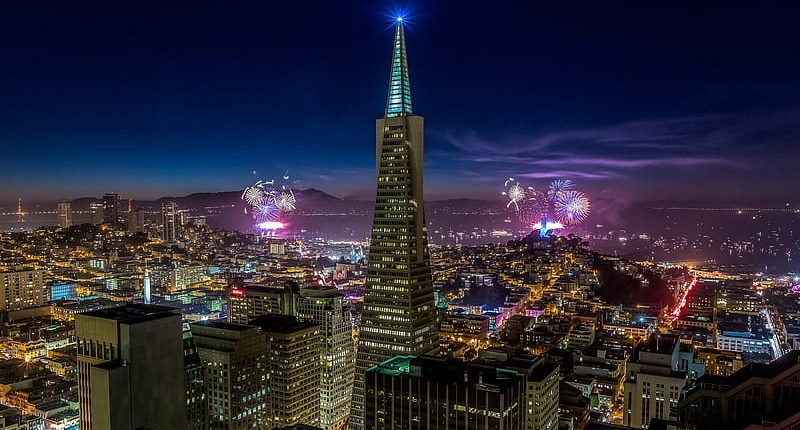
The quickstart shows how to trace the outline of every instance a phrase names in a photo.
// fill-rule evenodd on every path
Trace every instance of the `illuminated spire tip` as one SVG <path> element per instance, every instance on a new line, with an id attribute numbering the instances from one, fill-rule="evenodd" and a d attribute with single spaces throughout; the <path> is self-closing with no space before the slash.
<path id="1" fill-rule="evenodd" d="M 404 21 L 402 15 L 396 18 L 397 23 L 396 27 L 389 88 L 385 113 L 386 117 L 406 116 L 413 115 L 411 93 L 404 32 Z"/>

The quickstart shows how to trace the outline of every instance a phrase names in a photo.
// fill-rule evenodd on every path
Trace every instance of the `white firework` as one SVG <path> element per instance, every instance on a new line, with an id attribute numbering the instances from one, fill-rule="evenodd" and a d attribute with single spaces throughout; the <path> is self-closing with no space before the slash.
<path id="1" fill-rule="evenodd" d="M 281 211 L 286 212 L 291 212 L 295 210 L 296 206 L 296 200 L 291 190 L 284 190 L 277 193 L 274 197 L 274 203 Z"/>
<path id="2" fill-rule="evenodd" d="M 521 186 L 517 184 L 513 184 L 506 192 L 509 199 L 507 206 L 508 208 L 513 203 L 517 209 L 519 208 L 518 203 L 525 198 L 526 194 L 525 190 Z"/>
<path id="3" fill-rule="evenodd" d="M 242 195 L 242 199 L 252 206 L 256 206 L 262 203 L 266 196 L 264 189 L 258 186 L 259 185 L 255 185 L 245 189 Z"/>

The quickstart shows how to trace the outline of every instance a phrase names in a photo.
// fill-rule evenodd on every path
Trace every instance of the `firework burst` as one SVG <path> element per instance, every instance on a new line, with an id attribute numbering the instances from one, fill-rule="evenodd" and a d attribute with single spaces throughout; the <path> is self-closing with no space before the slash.
<path id="1" fill-rule="evenodd" d="M 575 225 L 580 223 L 586 219 L 590 211 L 590 204 L 589 200 L 585 194 L 578 191 L 568 190 L 560 194 L 556 199 L 553 206 L 556 214 L 560 221 L 566 225 Z"/>
<path id="2" fill-rule="evenodd" d="M 567 179 L 557 179 L 552 181 L 549 187 L 547 195 L 548 198 L 551 203 L 555 203 L 563 194 L 569 191 L 574 190 L 575 184 L 571 180 Z"/>
<path id="3" fill-rule="evenodd" d="M 274 203 L 281 211 L 286 212 L 293 212 L 296 208 L 296 200 L 291 190 L 283 190 L 276 193 L 274 197 Z"/>

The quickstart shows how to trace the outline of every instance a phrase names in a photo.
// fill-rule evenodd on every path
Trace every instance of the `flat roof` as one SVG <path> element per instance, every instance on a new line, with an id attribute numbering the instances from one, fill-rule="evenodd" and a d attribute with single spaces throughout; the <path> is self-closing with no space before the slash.
<path id="1" fill-rule="evenodd" d="M 115 320 L 124 323 L 134 323 L 163 318 L 167 317 L 180 316 L 180 309 L 172 307 L 166 306 L 136 303 L 131 303 L 126 305 L 113 307 L 87 312 L 79 315 Z"/>

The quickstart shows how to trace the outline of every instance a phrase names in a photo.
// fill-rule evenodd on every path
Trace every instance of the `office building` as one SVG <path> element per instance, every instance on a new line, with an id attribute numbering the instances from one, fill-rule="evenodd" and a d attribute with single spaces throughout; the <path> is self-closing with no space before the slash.
<path id="1" fill-rule="evenodd" d="M 144 232 L 145 224 L 145 214 L 144 210 L 140 209 L 136 209 L 128 212 L 128 233 L 134 234 Z"/>
<path id="2" fill-rule="evenodd" d="M 257 318 L 253 324 L 259 327 L 266 340 L 268 352 L 269 388 L 271 408 L 268 412 L 270 420 L 269 426 L 274 427 L 288 426 L 300 424 L 318 426 L 320 422 L 320 394 L 321 372 L 319 326 L 308 322 L 302 322 L 293 316 L 272 314 Z"/>
<path id="3" fill-rule="evenodd" d="M 301 320 L 318 325 L 320 333 L 319 346 L 322 379 L 319 386 L 320 412 L 320 427 L 327 430 L 336 430 L 344 427 L 350 412 L 355 363 L 355 353 L 350 316 L 344 296 L 334 287 L 318 287 L 300 288 L 296 282 L 288 281 L 282 287 L 248 286 L 231 290 L 229 297 L 229 320 L 238 323 L 249 323 L 264 315 L 278 314 L 295 316 Z"/>
<path id="4" fill-rule="evenodd" d="M 672 410 L 677 406 L 681 391 L 684 387 L 686 382 L 686 372 L 680 370 L 680 343 L 677 336 L 660 334 L 656 333 L 636 347 L 628 364 L 624 384 L 624 398 L 623 421 L 624 425 L 637 428 L 648 428 L 651 419 L 668 419 Z"/>
<path id="5" fill-rule="evenodd" d="M 213 321 L 202 321 L 190 325 L 191 334 L 202 363 L 206 389 L 207 415 L 206 426 L 207 430 L 239 430 L 261 428 L 272 428 L 268 419 L 270 404 L 268 370 L 268 347 L 264 337 L 256 326 Z"/>
<path id="6" fill-rule="evenodd" d="M 242 324 L 246 324 L 263 315 L 272 314 L 295 315 L 296 302 L 299 292 L 299 286 L 294 282 L 288 281 L 283 286 L 275 287 L 255 285 L 232 289 L 229 294 L 228 313 L 228 321 Z"/>
<path id="7" fill-rule="evenodd" d="M 114 227 L 117 227 L 119 223 L 119 214 L 120 196 L 115 193 L 108 193 L 103 196 L 103 215 L 102 222 L 110 225 Z"/>
<path id="8" fill-rule="evenodd" d="M 130 304 L 75 315 L 75 327 L 77 342 L 78 380 L 81 422 L 79 427 L 83 430 L 132 430 L 141 428 L 160 429 L 186 429 L 186 410 L 181 316 L 178 309 L 155 305 Z"/>
<path id="9" fill-rule="evenodd" d="M 103 202 L 93 202 L 89 204 L 89 207 L 91 224 L 95 225 L 99 225 L 103 223 L 104 209 Z"/>
<path id="10" fill-rule="evenodd" d="M 49 288 L 44 285 L 43 278 L 44 270 L 32 270 L 23 268 L 5 269 L 0 268 L 0 310 L 5 311 L 10 311 L 36 307 L 45 305 L 49 297 Z"/>
<path id="11" fill-rule="evenodd" d="M 435 312 L 431 270 L 424 210 L 423 185 L 423 117 L 413 115 L 403 22 L 398 20 L 395 31 L 390 82 L 384 117 L 376 121 L 376 176 L 377 188 L 362 317 L 361 321 L 351 419 L 351 428 L 363 429 L 364 411 L 364 371 L 397 355 L 409 356 L 426 354 L 435 349 L 438 339 L 435 326 Z"/>
<path id="12" fill-rule="evenodd" d="M 170 271 L 170 275 L 168 287 L 168 292 L 171 293 L 181 292 L 196 284 L 204 283 L 210 280 L 208 273 L 208 267 L 204 266 L 179 266 L 181 267 L 176 267 Z"/>
<path id="13" fill-rule="evenodd" d="M 77 300 L 77 284 L 73 282 L 55 282 L 50 286 L 48 301 L 61 300 Z"/>
<path id="14" fill-rule="evenodd" d="M 73 222 L 72 211 L 70 202 L 62 201 L 57 204 L 57 209 L 58 225 L 62 228 L 66 228 L 72 226 Z"/>
<path id="15" fill-rule="evenodd" d="M 189 324 L 184 323 L 182 326 L 182 334 L 184 354 L 184 375 L 186 403 L 187 430 L 205 430 L 208 417 L 208 405 L 206 395 L 206 388 L 202 361 L 196 347 L 194 339 L 191 332 L 191 328 Z"/>
<path id="16" fill-rule="evenodd" d="M 365 430 L 400 429 L 419 430 L 424 429 L 480 429 L 519 430 L 526 429 L 526 374 L 511 369 L 476 363 L 430 356 L 396 356 L 368 369 L 365 373 L 366 386 L 365 395 Z"/>
<path id="17" fill-rule="evenodd" d="M 178 213 L 178 208 L 176 203 L 172 201 L 164 201 L 161 206 L 162 239 L 165 243 L 172 244 L 178 242 L 178 230 L 179 226 Z"/>
<path id="18" fill-rule="evenodd" d="M 793 350 L 769 364 L 752 363 L 728 376 L 722 376 L 706 374 L 697 379 L 685 392 L 677 407 L 678 429 L 690 430 L 713 429 L 723 429 L 734 430 L 747 428 L 752 429 L 770 428 L 777 429 L 800 429 L 800 351 Z"/>
<path id="19" fill-rule="evenodd" d="M 334 287 L 300 288 L 296 314 L 299 318 L 319 326 L 320 339 L 321 382 L 319 387 L 320 407 L 320 427 L 326 430 L 338 430 L 346 427 L 350 411 L 355 367 L 355 347 L 352 336 L 352 327 L 345 297 Z"/>

